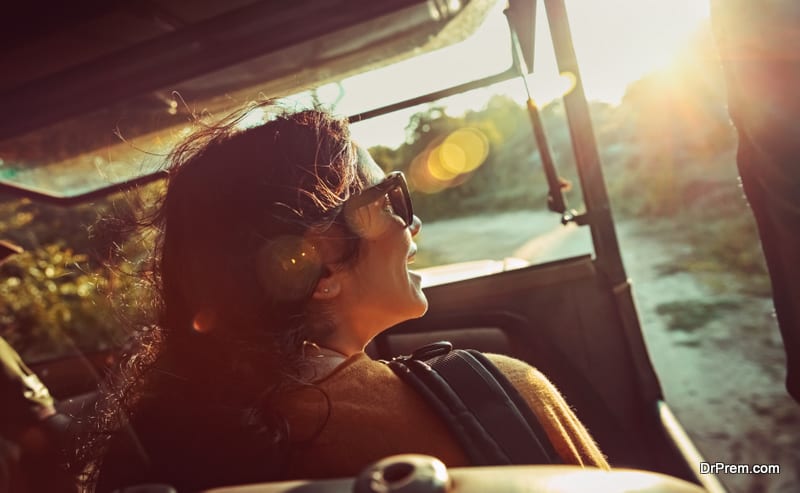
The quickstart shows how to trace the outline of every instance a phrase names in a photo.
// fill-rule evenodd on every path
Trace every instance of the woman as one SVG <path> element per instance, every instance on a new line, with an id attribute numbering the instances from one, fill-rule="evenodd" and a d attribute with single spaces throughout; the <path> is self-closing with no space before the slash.
<path id="1" fill-rule="evenodd" d="M 441 457 L 448 466 L 468 465 L 463 452 L 435 413 L 384 364 L 370 360 L 362 350 L 374 336 L 394 324 L 424 315 L 428 305 L 417 274 L 407 268 L 417 251 L 413 239 L 422 225 L 413 213 L 404 178 L 398 173 L 385 174 L 365 150 L 352 143 L 346 123 L 318 110 L 283 113 L 273 107 L 275 113 L 262 125 L 241 130 L 239 123 L 245 113 L 196 134 L 172 153 L 167 192 L 152 221 L 159 233 L 153 273 L 160 296 L 157 323 L 131 358 L 106 399 L 100 428 L 115 430 L 108 446 L 101 446 L 103 433 L 87 450 L 109 450 L 100 464 L 98 490 L 103 491 L 131 483 L 162 482 L 187 490 L 219 485 L 302 477 L 350 476 L 372 461 L 396 453 L 425 453 Z M 527 364 L 498 355 L 492 358 L 526 397 L 565 462 L 608 467 L 590 437 L 549 382 Z"/>

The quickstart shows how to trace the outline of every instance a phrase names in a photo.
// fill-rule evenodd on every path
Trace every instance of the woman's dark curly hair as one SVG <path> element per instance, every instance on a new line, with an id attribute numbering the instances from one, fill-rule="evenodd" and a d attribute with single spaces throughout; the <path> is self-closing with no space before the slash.
<path id="1" fill-rule="evenodd" d="M 115 478 L 105 483 L 116 488 L 114 482 L 158 480 L 186 489 L 249 481 L 279 479 L 290 447 L 289 430 L 273 403 L 282 391 L 300 384 L 303 340 L 319 340 L 332 329 L 323 304 L 310 297 L 319 279 L 329 269 L 340 268 L 357 257 L 359 241 L 338 218 L 342 203 L 364 186 L 347 123 L 321 110 L 288 112 L 271 103 L 256 107 L 269 115 L 261 125 L 243 129 L 243 120 L 254 108 L 245 109 L 219 123 L 199 129 L 169 155 L 167 190 L 153 211 L 138 220 L 138 225 L 157 232 L 147 276 L 155 289 L 156 321 L 139 336 L 139 343 L 108 383 L 97 409 L 95 432 L 83 444 L 77 464 L 88 464 L 87 482 L 109 475 Z M 144 474 L 133 473 L 133 458 L 142 459 Z"/>

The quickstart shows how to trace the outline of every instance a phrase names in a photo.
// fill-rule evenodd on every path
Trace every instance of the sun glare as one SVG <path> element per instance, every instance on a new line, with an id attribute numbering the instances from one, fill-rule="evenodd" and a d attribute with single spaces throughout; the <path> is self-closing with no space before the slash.
<path id="1" fill-rule="evenodd" d="M 583 86 L 587 99 L 619 104 L 628 86 L 645 75 L 668 66 L 690 37 L 709 16 L 709 3 L 703 0 L 566 0 L 569 21 L 580 68 Z M 336 110 L 344 115 L 355 113 L 505 70 L 511 63 L 507 23 L 502 13 L 502 1 L 475 35 L 458 45 L 418 57 L 396 65 L 347 79 L 336 90 Z M 534 73 L 527 78 L 534 101 L 541 107 L 571 91 L 576 85 L 576 75 L 558 71 L 543 2 L 539 1 L 537 10 Z M 458 116 L 469 110 L 480 110 L 494 94 L 504 94 L 524 104 L 526 97 L 521 80 L 513 79 L 496 85 L 447 98 L 441 102 L 450 116 Z M 353 129 L 355 136 L 364 145 L 398 145 L 406 138 L 402 131 L 409 116 L 419 109 L 411 109 L 368 122 Z"/>
<path id="2" fill-rule="evenodd" d="M 618 104 L 628 85 L 645 75 L 668 65 L 691 35 L 695 33 L 703 21 L 710 17 L 708 0 L 608 0 L 601 2 L 593 0 L 568 0 L 566 4 L 576 51 L 586 93 L 588 98 Z"/>

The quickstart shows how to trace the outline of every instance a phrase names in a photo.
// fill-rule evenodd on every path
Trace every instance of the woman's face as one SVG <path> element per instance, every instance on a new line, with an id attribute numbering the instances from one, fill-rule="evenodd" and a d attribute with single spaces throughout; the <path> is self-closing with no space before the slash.
<path id="1" fill-rule="evenodd" d="M 420 285 L 421 276 L 408 268 L 417 250 L 413 238 L 421 228 L 421 221 L 415 216 L 412 224 L 406 228 L 403 220 L 398 216 L 382 201 L 365 206 L 364 214 L 383 214 L 388 218 L 387 225 L 379 234 L 363 237 L 356 262 L 348 271 L 344 277 L 342 296 L 343 317 L 342 328 L 353 331 L 355 336 L 366 344 L 376 335 L 387 328 L 403 321 L 422 316 L 429 306 Z M 367 188 L 382 182 L 386 175 L 365 150 L 359 149 L 359 170 Z"/>

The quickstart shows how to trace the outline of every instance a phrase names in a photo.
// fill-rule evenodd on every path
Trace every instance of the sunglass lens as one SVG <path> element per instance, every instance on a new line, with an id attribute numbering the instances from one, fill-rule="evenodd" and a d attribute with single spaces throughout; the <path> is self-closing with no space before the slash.
<path id="1" fill-rule="evenodd" d="M 406 226 L 409 226 L 412 222 L 411 214 L 409 210 L 406 195 L 402 187 L 398 186 L 389 191 L 388 195 L 392 208 L 396 215 L 403 219 Z"/>

